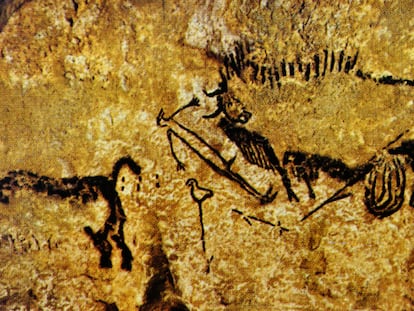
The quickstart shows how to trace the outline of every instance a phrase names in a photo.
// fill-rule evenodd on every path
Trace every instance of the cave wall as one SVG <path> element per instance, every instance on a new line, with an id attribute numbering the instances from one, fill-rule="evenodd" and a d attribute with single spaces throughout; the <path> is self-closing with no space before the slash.
<path id="1" fill-rule="evenodd" d="M 189 310 L 408 310 L 413 309 L 413 228 L 414 212 L 409 204 L 414 174 L 411 168 L 414 65 L 413 1 L 203 1 L 86 0 L 48 1 L 2 1 L 0 19 L 0 83 L 1 100 L 0 168 L 1 176 L 0 237 L 0 310 L 54 310 L 61 309 L 98 310 L 132 310 L 159 304 L 172 305 L 181 301 Z M 238 125 L 249 132 L 237 143 L 219 127 L 220 117 L 204 118 L 217 110 L 217 96 L 206 96 L 220 87 L 224 77 L 229 91 L 251 115 L 247 123 Z M 367 210 L 367 198 L 374 174 L 388 176 L 394 201 L 403 201 L 396 212 L 382 218 Z M 311 163 L 319 173 L 310 181 L 316 197 L 311 199 L 306 182 L 294 169 L 313 169 L 306 165 L 284 168 L 298 201 L 289 199 L 280 173 L 285 153 L 291 151 L 317 160 Z M 100 267 L 100 248 L 84 230 L 87 226 L 97 233 L 109 223 L 107 240 L 112 246 L 111 267 Z M 357 181 L 338 177 L 336 165 L 351 171 L 368 164 L 374 167 Z M 121 266 L 126 255 L 111 236 L 121 234 L 133 257 L 131 270 Z M 191 193 L 191 178 L 214 195 L 199 203 Z M 148 287 L 157 275 L 163 281 L 157 303 L 148 297 Z M 344 197 L 328 204 L 302 222 L 303 217 L 342 188 Z M 141 169 L 139 173 L 126 165 L 117 172 L 115 162 L 129 156 Z M 186 169 L 177 170 L 167 133 L 173 129 L 171 140 L 175 153 Z M 203 215 L 205 251 L 201 242 L 200 205 Z M 115 193 L 121 205 L 112 206 L 107 193 Z M 268 190 L 278 195 L 269 202 L 262 202 Z M 175 111 L 189 103 L 194 104 L 175 115 Z M 405 153 L 394 155 L 402 145 Z"/>

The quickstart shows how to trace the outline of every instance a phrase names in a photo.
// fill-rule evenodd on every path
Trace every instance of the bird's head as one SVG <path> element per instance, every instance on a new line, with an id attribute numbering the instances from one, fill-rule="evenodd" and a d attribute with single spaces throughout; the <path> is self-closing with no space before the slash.
<path id="1" fill-rule="evenodd" d="M 191 178 L 186 181 L 186 186 L 191 187 L 193 187 L 197 185 L 197 181 L 193 178 Z"/>

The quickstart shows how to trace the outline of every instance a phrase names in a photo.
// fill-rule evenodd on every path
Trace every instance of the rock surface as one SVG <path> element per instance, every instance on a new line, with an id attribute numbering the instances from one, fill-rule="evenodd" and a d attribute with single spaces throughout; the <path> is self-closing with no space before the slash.
<path id="1" fill-rule="evenodd" d="M 411 310 L 414 304 L 414 212 L 410 204 L 413 183 L 412 156 L 414 97 L 414 8 L 411 1 L 209 1 L 164 1 L 47 0 L 43 1 L 3 1 L 0 17 L 0 87 L 1 93 L 0 178 L 0 310 L 155 310 L 174 306 L 180 310 Z M 372 191 L 388 191 L 398 211 L 381 219 L 366 208 L 381 200 Z M 250 114 L 248 122 L 224 126 L 218 121 L 235 113 L 240 101 Z M 232 99 L 234 105 L 214 118 L 218 97 L 205 95 L 223 86 L 226 79 L 228 91 L 220 95 L 225 103 Z M 302 222 L 304 216 L 344 186 L 343 197 L 327 205 Z M 124 164 L 114 176 L 117 161 L 129 155 L 141 168 L 140 173 Z M 198 202 L 187 181 L 196 178 L 201 195 L 211 190 L 213 195 Z M 368 170 L 352 183 L 344 174 L 365 166 Z M 304 173 L 307 169 L 319 171 L 310 180 L 316 198 L 311 197 Z M 272 202 L 259 202 L 271 185 L 270 193 L 279 192 Z M 286 150 L 296 155 L 296 162 L 282 164 Z M 102 254 L 110 252 L 111 267 L 102 267 Z M 288 199 L 286 177 L 299 201 Z M 168 137 L 178 160 L 185 166 L 185 170 L 177 170 Z M 86 234 L 85 227 L 103 236 L 98 242 Z M 131 270 L 123 265 L 129 249 L 133 258 Z M 173 113 L 190 102 L 188 109 Z M 205 251 L 200 238 L 203 227 Z M 301 162 L 298 155 L 313 161 Z"/>

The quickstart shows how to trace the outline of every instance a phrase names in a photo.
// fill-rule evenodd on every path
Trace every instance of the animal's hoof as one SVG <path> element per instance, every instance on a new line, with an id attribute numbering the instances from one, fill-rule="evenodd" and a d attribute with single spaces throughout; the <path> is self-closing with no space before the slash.
<path id="1" fill-rule="evenodd" d="M 100 267 L 103 268 L 112 268 L 112 263 L 110 258 L 102 256 L 100 260 Z"/>
<path id="2" fill-rule="evenodd" d="M 130 271 L 132 270 L 132 265 L 130 261 L 126 261 L 128 262 L 122 262 L 121 267 L 123 270 Z"/>

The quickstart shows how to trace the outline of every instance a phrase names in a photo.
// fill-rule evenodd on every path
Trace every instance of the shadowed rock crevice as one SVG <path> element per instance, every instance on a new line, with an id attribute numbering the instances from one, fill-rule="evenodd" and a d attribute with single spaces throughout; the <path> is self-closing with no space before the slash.
<path id="1" fill-rule="evenodd" d="M 173 275 L 170 269 L 170 265 L 167 257 L 163 250 L 161 242 L 160 240 L 159 242 L 151 246 L 150 251 L 151 257 L 147 262 L 149 271 L 152 271 L 152 275 L 146 286 L 144 297 L 144 304 L 138 309 L 141 311 L 153 311 L 157 310 L 180 311 L 187 311 L 189 310 L 185 304 L 180 298 L 181 294 L 180 290 L 176 286 Z M 158 228 L 154 228 L 157 232 L 159 234 Z"/>

